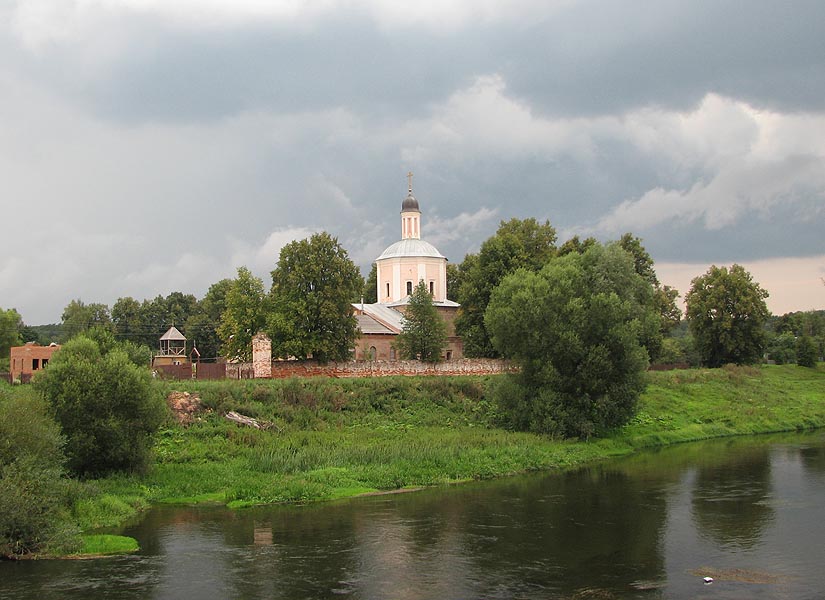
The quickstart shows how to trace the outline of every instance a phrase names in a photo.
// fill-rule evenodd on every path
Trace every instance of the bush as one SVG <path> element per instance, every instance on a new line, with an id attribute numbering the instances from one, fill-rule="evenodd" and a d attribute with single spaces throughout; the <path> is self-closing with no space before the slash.
<path id="1" fill-rule="evenodd" d="M 165 415 L 165 404 L 160 393 L 153 384 L 149 370 L 133 364 L 126 353 L 117 347 L 103 356 L 99 347 L 93 340 L 81 336 L 70 340 L 55 355 L 49 366 L 36 381 L 36 385 L 44 394 L 50 404 L 67 439 L 66 452 L 71 470 L 81 475 L 98 476 L 113 471 L 141 471 L 148 463 L 151 435 L 161 424 Z"/>
<path id="2" fill-rule="evenodd" d="M 65 552 L 80 549 L 79 530 L 71 523 L 68 507 L 67 483 L 61 466 L 44 464 L 38 457 L 26 455 L 0 469 L 0 555 L 9 557 L 44 551 Z"/>
<path id="3" fill-rule="evenodd" d="M 0 556 L 12 557 L 46 550 L 57 551 L 75 551 L 80 545 L 79 531 L 72 524 L 68 510 L 71 503 L 72 482 L 66 479 L 63 466 L 65 459 L 61 449 L 64 441 L 60 433 L 58 424 L 48 415 L 46 403 L 29 388 L 18 388 L 13 393 L 0 391 Z"/>

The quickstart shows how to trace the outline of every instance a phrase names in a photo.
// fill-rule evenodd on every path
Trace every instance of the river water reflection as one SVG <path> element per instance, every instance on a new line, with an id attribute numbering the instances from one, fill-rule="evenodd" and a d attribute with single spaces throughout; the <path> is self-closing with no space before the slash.
<path id="1" fill-rule="evenodd" d="M 331 597 L 416 599 L 483 598 L 825 598 L 825 573 L 822 548 L 825 541 L 825 435 L 820 434 L 731 439 L 671 447 L 562 474 L 541 474 L 422 491 L 301 507 L 269 507 L 237 511 L 214 508 L 156 508 L 124 533 L 140 540 L 141 552 L 134 556 L 84 561 L 43 561 L 0 564 L 0 598 L 327 598 Z M 716 580 L 707 586 L 701 578 L 708 571 Z"/>

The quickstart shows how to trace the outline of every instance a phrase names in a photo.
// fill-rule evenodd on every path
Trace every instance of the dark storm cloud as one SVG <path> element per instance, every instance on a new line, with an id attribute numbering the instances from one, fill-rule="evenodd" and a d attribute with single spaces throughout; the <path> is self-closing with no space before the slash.
<path id="1" fill-rule="evenodd" d="M 784 3 L 758 0 L 745 2 L 720 0 L 685 2 L 654 0 L 630 3 L 587 2 L 574 4 L 569 10 L 530 27 L 520 35 L 502 41 L 502 53 L 508 60 L 507 78 L 514 93 L 530 99 L 536 105 L 551 113 L 596 114 L 623 112 L 640 106 L 657 105 L 687 110 L 711 91 L 775 110 L 821 110 L 825 104 L 825 38 L 822 34 L 822 24 L 825 20 L 825 3 L 814 0 Z"/>
<path id="2" fill-rule="evenodd" d="M 679 2 L 658 0 L 632 3 L 582 2 L 532 23 L 477 24 L 458 28 L 449 35 L 425 28 L 379 28 L 367 14 L 330 14 L 305 27 L 268 22 L 216 29 L 178 28 L 146 16 L 115 20 L 113 25 L 132 47 L 113 58 L 100 77 L 78 77 L 74 70 L 78 57 L 58 46 L 27 62 L 51 81 L 59 80 L 63 89 L 112 117 L 128 121 L 214 119 L 248 110 L 303 111 L 342 106 L 380 120 L 415 117 L 482 74 L 498 73 L 507 81 L 509 93 L 527 99 L 535 109 L 546 114 L 611 114 L 649 105 L 688 109 L 711 91 L 775 110 L 820 110 L 825 102 L 825 39 L 820 28 L 825 19 L 825 4 L 814 0 L 785 3 L 754 1 Z"/>
<path id="3" fill-rule="evenodd" d="M 0 167 L 7 205 L 36 207 L 43 215 L 35 243 L 60 239 L 63 251 L 55 257 L 11 253 L 0 260 L 0 294 L 33 322 L 54 320 L 71 297 L 110 302 L 123 293 L 143 297 L 178 289 L 200 293 L 244 263 L 266 279 L 282 243 L 324 228 L 339 237 L 362 269 L 398 235 L 398 211 L 410 169 L 423 213 L 423 231 L 455 263 L 511 217 L 547 219 L 558 229 L 561 242 L 574 233 L 614 240 L 627 230 L 641 236 L 656 261 L 690 262 L 820 256 L 825 183 L 825 39 L 821 34 L 825 5 L 818 2 L 562 2 L 549 10 L 544 2 L 482 3 L 450 14 L 452 3 L 397 9 L 392 5 L 337 6 L 307 15 L 257 14 L 258 2 L 161 3 L 41 2 L 22 20 L 0 4 Z M 9 247 L 25 247 L 26 231 L 11 231 Z M 199 11 L 221 8 L 203 19 Z"/>

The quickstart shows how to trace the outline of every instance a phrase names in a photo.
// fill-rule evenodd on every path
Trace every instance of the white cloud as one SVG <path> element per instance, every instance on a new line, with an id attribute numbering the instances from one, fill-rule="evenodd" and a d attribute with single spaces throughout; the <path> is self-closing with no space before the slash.
<path id="1" fill-rule="evenodd" d="M 624 201 L 599 221 L 595 231 L 613 234 L 628 230 L 641 231 L 669 221 L 679 220 L 683 225 L 701 220 L 706 229 L 715 230 L 733 225 L 748 213 L 755 213 L 767 218 L 772 208 L 782 203 L 792 202 L 800 195 L 812 194 L 825 200 L 825 160 L 819 158 L 791 156 L 775 162 L 765 162 L 747 159 L 728 162 L 708 183 L 700 181 L 687 190 L 669 190 L 658 188 L 648 191 L 638 199 Z"/>
<path id="2" fill-rule="evenodd" d="M 305 239 L 317 232 L 313 229 L 298 227 L 289 227 L 272 231 L 261 244 L 251 244 L 246 240 L 234 240 L 230 243 L 233 249 L 229 263 L 233 272 L 240 266 L 247 266 L 253 273 L 268 282 L 270 273 L 277 264 L 281 249 L 286 245 L 294 241 Z"/>
<path id="3" fill-rule="evenodd" d="M 407 123 L 399 138 L 402 145 L 402 159 L 413 162 L 446 160 L 457 161 L 492 154 L 504 159 L 513 160 L 534 157 L 547 161 L 564 155 L 584 159 L 591 157 L 594 151 L 593 134 L 606 127 L 613 119 L 552 119 L 536 116 L 528 104 L 507 95 L 505 82 L 498 74 L 478 77 L 469 87 L 455 92 L 444 103 L 433 106 L 429 117 Z"/>
<path id="4" fill-rule="evenodd" d="M 766 218 L 776 206 L 812 197 L 825 202 L 825 115 L 784 115 L 756 110 L 744 103 L 709 95 L 693 112 L 684 114 L 643 111 L 626 118 L 628 138 L 652 158 L 664 155 L 684 168 L 706 173 L 687 189 L 653 188 L 640 197 L 624 200 L 598 222 L 596 232 L 609 233 L 631 230 L 637 231 L 675 220 L 685 223 L 700 221 L 706 229 L 718 229 L 735 224 L 746 215 L 754 213 Z"/>
<path id="5" fill-rule="evenodd" d="M 422 229 L 426 228 L 424 237 L 437 247 L 442 244 L 475 237 L 478 232 L 486 230 L 491 222 L 497 218 L 499 210 L 482 207 L 474 212 L 463 212 L 454 217 L 444 218 L 434 215 L 422 224 Z"/>

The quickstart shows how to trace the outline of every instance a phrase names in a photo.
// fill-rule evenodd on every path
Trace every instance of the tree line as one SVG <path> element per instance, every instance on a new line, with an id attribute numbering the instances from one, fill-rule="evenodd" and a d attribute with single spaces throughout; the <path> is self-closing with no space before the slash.
<path id="1" fill-rule="evenodd" d="M 106 304 L 72 300 L 64 309 L 60 325 L 29 327 L 14 309 L 0 310 L 0 361 L 8 361 L 8 346 L 28 341 L 63 342 L 80 333 L 99 327 L 112 333 L 117 340 L 155 348 L 161 335 L 173 324 L 182 330 L 206 362 L 221 356 L 242 360 L 250 360 L 252 335 L 265 330 L 272 339 L 274 356 L 341 360 L 349 358 L 357 333 L 350 302 L 376 302 L 376 267 L 364 279 L 336 239 L 325 232 L 284 246 L 272 274 L 269 289 L 245 267 L 239 268 L 235 279 L 223 279 L 211 285 L 203 298 L 178 291 L 151 299 L 119 298 L 110 309 Z M 758 361 L 766 354 L 777 363 L 805 361 L 809 355 L 822 356 L 825 344 L 825 312 L 795 313 L 772 318 L 763 303 L 767 294 L 741 266 L 711 267 L 707 273 L 695 279 L 685 298 L 688 310 L 684 322 L 677 301 L 680 292 L 659 282 L 653 261 L 639 238 L 627 233 L 614 243 L 630 256 L 634 272 L 652 288 L 651 306 L 659 316 L 658 332 L 643 341 L 650 362 L 716 366 L 726 362 L 743 363 Z M 493 292 L 507 276 L 519 270 L 538 272 L 550 262 L 573 254 L 582 255 L 601 244 L 594 239 L 575 236 L 558 246 L 556 232 L 549 222 L 531 218 L 502 221 L 497 231 L 459 264 L 447 264 L 448 298 L 462 304 L 455 325 L 468 357 L 500 357 L 506 355 L 494 345 L 484 319 Z M 433 330 L 436 346 L 443 347 L 442 334 L 429 316 L 429 321 L 409 323 L 409 331 Z M 743 315 L 737 319 L 717 318 L 714 305 L 732 306 Z M 408 349 L 410 344 L 402 338 L 400 345 Z"/>

